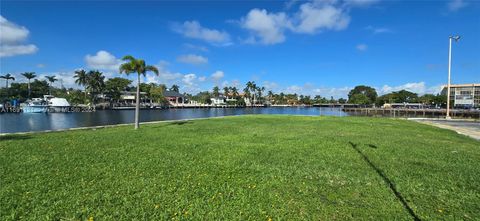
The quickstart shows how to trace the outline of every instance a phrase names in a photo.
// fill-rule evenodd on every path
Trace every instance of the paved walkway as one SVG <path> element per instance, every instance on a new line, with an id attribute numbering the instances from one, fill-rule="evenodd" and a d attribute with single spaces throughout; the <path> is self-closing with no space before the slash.
<path id="1" fill-rule="evenodd" d="M 460 134 L 462 134 L 473 138 L 477 140 L 480 140 L 480 121 L 473 121 L 459 120 L 431 119 L 415 119 L 413 118 L 409 120 L 414 120 L 418 122 L 426 124 L 435 126 L 441 128 L 453 130 Z"/>

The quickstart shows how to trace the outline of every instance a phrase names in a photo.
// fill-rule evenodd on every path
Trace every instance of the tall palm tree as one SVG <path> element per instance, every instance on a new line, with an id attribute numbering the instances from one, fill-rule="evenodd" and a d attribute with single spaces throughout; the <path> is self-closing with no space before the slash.
<path id="1" fill-rule="evenodd" d="M 89 71 L 87 74 L 87 78 L 86 87 L 90 93 L 91 99 L 90 99 L 93 105 L 95 105 L 96 95 L 102 92 L 105 87 L 105 81 L 104 83 L 105 76 L 103 76 L 103 73 L 97 70 L 93 71 Z"/>
<path id="2" fill-rule="evenodd" d="M 122 73 L 129 74 L 133 73 L 137 73 L 137 86 L 136 97 L 135 120 L 135 129 L 139 129 L 139 119 L 140 99 L 140 77 L 141 75 L 145 76 L 147 71 L 149 71 L 154 72 L 157 76 L 159 73 L 158 69 L 154 66 L 148 65 L 147 66 L 144 60 L 134 58 L 133 56 L 127 55 L 122 58 L 123 61 L 127 62 L 120 65 L 119 72 Z"/>
<path id="3" fill-rule="evenodd" d="M 10 80 L 15 81 L 15 79 L 11 74 L 8 74 L 0 76 L 0 78 L 2 78 L 6 80 L 6 89 L 8 89 L 8 81 Z"/>
<path id="4" fill-rule="evenodd" d="M 31 94 L 31 79 L 35 78 L 36 77 L 35 72 L 24 72 L 26 73 L 22 73 L 21 75 L 28 79 L 28 98 L 30 98 Z"/>
<path id="5" fill-rule="evenodd" d="M 256 88 L 258 95 L 258 99 L 261 100 L 262 98 L 262 94 L 265 90 L 265 87 L 258 87 Z"/>
<path id="6" fill-rule="evenodd" d="M 15 79 L 11 74 L 8 74 L 0 76 L 0 78 L 2 78 L 6 80 L 6 92 L 7 98 L 9 94 L 8 85 L 8 81 L 10 80 L 15 81 Z"/>
<path id="7" fill-rule="evenodd" d="M 50 76 L 45 76 L 50 83 L 49 86 L 49 93 L 51 96 L 51 90 L 53 86 L 53 83 L 58 80 L 54 75 Z"/>
<path id="8" fill-rule="evenodd" d="M 253 103 L 250 104 L 253 105 L 256 103 L 256 92 L 257 86 L 254 81 L 248 81 L 246 85 L 247 86 L 247 90 L 252 93 L 248 93 L 250 94 L 253 94 Z"/>
<path id="9" fill-rule="evenodd" d="M 88 79 L 87 72 L 85 70 L 81 69 L 79 70 L 77 70 L 73 73 L 75 73 L 74 77 L 75 79 L 75 83 L 79 85 L 84 87 L 85 100 L 86 100 L 87 92 L 86 86 L 88 81 Z"/>

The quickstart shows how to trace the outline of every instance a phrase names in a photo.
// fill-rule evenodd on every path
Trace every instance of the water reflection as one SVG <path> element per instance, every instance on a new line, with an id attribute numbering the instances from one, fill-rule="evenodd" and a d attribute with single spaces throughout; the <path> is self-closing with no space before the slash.
<path id="1" fill-rule="evenodd" d="M 23 132 L 31 131 L 54 130 L 79 127 L 106 125 L 128 123 L 134 122 L 134 110 L 101 110 L 96 112 L 74 113 L 52 113 L 48 114 L 42 113 L 20 114 L 10 113 L 0 114 L 0 133 Z M 152 121 L 173 120 L 225 116 L 251 114 L 277 114 L 300 115 L 309 115 L 316 116 L 320 115 L 337 116 L 345 116 L 349 115 L 338 108 L 297 107 L 270 107 L 268 108 L 222 108 L 200 109 L 190 109 L 142 110 L 140 116 L 142 122 Z"/>

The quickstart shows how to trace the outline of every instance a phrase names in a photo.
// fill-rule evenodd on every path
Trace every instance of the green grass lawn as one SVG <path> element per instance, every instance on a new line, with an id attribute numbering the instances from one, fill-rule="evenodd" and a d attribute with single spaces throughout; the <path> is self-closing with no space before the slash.
<path id="1" fill-rule="evenodd" d="M 46 133 L 0 137 L 0 220 L 84 220 L 92 217 L 96 220 L 215 220 L 411 220 L 415 217 L 424 220 L 474 220 L 480 218 L 480 142 L 448 130 L 440 129 L 410 121 L 380 118 L 346 117 L 253 116 L 241 116 L 216 119 L 142 125 L 139 131 L 134 131 L 132 125 L 104 129 Z"/>

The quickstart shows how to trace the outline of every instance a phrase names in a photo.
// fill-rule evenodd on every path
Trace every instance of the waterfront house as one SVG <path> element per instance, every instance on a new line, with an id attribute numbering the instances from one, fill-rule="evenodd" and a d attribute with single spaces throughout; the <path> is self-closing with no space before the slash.
<path id="1" fill-rule="evenodd" d="M 213 105 L 225 105 L 226 103 L 225 101 L 225 97 L 223 95 L 219 95 L 221 96 L 215 97 L 210 98 L 212 106 Z"/>
<path id="2" fill-rule="evenodd" d="M 163 93 L 163 94 L 165 98 L 170 104 L 174 105 L 185 104 L 186 100 L 185 96 L 181 94 L 178 92 L 170 90 L 165 90 Z"/>
<path id="3" fill-rule="evenodd" d="M 132 91 L 123 91 L 120 96 L 120 103 L 126 104 L 135 105 L 136 99 L 136 92 Z M 146 92 L 140 92 L 140 95 L 141 97 L 146 95 Z"/>

